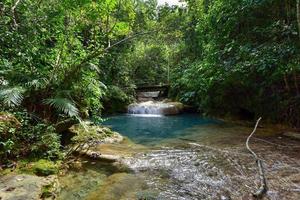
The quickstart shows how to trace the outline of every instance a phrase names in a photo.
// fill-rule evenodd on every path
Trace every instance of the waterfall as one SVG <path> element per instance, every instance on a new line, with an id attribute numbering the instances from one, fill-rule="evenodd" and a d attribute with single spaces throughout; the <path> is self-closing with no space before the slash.
<path id="1" fill-rule="evenodd" d="M 128 106 L 128 113 L 131 114 L 150 115 L 171 115 L 178 114 L 182 109 L 182 104 L 181 104 L 177 102 L 170 102 L 166 103 L 164 102 L 160 102 L 146 101 L 148 102 L 136 103 L 132 104 Z"/>

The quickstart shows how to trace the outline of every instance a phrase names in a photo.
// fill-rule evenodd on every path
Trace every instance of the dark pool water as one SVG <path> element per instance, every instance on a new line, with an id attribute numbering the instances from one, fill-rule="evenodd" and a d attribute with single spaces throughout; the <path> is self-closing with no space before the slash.
<path id="1" fill-rule="evenodd" d="M 213 124 L 219 123 L 218 121 L 206 118 L 203 118 L 196 114 L 185 114 L 173 116 L 146 115 L 131 115 L 127 114 L 123 115 L 113 116 L 106 119 L 102 124 L 110 127 L 114 130 L 129 138 L 136 143 L 147 145 L 155 144 L 158 141 L 163 139 L 179 137 L 180 136 L 184 136 L 186 130 L 195 126 Z"/>

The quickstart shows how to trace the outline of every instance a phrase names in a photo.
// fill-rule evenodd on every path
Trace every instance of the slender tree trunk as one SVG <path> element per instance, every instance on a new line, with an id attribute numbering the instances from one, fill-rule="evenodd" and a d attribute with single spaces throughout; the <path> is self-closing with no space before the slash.
<path id="1" fill-rule="evenodd" d="M 284 74 L 284 78 L 285 88 L 287 92 L 290 92 L 290 89 L 287 76 L 288 75 Z"/>
<path id="2" fill-rule="evenodd" d="M 286 15 L 286 20 L 287 24 L 290 24 L 290 15 L 291 17 L 290 12 L 291 8 L 290 10 L 290 4 L 289 0 L 287 0 L 285 1 Z"/>
<path id="3" fill-rule="evenodd" d="M 297 12 L 297 16 L 298 30 L 298 35 L 300 40 L 300 0 L 297 0 L 296 5 Z"/>
<path id="4" fill-rule="evenodd" d="M 295 71 L 293 73 L 294 83 L 296 91 L 297 96 L 300 94 L 298 84 L 297 75 Z"/>

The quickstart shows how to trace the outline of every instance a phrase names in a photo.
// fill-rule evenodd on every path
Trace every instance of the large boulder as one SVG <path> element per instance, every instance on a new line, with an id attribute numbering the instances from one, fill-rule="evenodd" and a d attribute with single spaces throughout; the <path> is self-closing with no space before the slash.
<path id="1" fill-rule="evenodd" d="M 170 102 L 166 103 L 168 105 L 162 109 L 162 114 L 165 115 L 174 115 L 178 114 L 182 112 L 184 107 L 182 103 L 178 102 Z"/>

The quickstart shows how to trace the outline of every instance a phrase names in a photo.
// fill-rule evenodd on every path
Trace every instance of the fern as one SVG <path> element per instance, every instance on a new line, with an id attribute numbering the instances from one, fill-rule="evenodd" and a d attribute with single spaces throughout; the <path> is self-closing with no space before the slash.
<path id="1" fill-rule="evenodd" d="M 10 88 L 0 89 L 0 99 L 3 103 L 5 105 L 9 107 L 19 106 L 22 102 L 23 98 L 24 89 L 20 87 L 14 87 Z"/>
<path id="2" fill-rule="evenodd" d="M 75 117 L 78 118 L 78 114 L 79 112 L 77 108 L 73 102 L 68 99 L 64 98 L 49 98 L 44 100 L 44 103 L 53 107 L 59 111 L 62 112 L 67 115 L 71 117 Z"/>
<path id="3" fill-rule="evenodd" d="M 36 90 L 40 89 L 46 86 L 48 82 L 49 81 L 45 78 L 40 78 L 42 79 L 35 79 L 29 82 L 25 83 L 25 86 L 31 88 L 35 89 Z"/>

